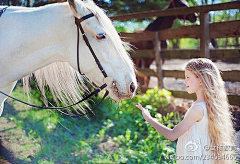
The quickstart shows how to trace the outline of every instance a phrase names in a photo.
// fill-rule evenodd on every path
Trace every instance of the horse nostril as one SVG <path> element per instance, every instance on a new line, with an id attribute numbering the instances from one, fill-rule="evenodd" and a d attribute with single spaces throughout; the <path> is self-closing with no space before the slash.
<path id="1" fill-rule="evenodd" d="M 136 88 L 133 82 L 130 84 L 130 92 L 133 93 L 134 93 L 134 92 Z"/>

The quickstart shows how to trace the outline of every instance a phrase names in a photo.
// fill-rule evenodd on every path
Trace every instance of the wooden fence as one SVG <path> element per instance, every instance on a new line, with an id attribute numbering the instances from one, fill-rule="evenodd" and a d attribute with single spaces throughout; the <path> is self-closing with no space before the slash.
<path id="1" fill-rule="evenodd" d="M 184 72 L 179 70 L 162 70 L 161 59 L 163 57 L 169 59 L 188 59 L 200 57 L 204 57 L 218 60 L 231 61 L 236 61 L 240 62 L 240 49 L 210 49 L 209 46 L 210 38 L 217 38 L 236 37 L 236 38 L 240 36 L 240 20 L 231 21 L 215 23 L 209 23 L 209 12 L 214 11 L 234 9 L 240 9 L 240 1 L 232 2 L 218 4 L 201 6 L 185 8 L 178 8 L 161 11 L 150 11 L 144 12 L 119 15 L 110 18 L 113 20 L 127 21 L 128 20 L 137 19 L 141 20 L 146 18 L 160 16 L 169 16 L 183 14 L 190 14 L 195 12 L 200 14 L 200 25 L 186 26 L 180 27 L 176 29 L 168 29 L 157 32 L 129 33 L 123 33 L 119 34 L 128 42 L 135 41 L 153 41 L 157 47 L 154 47 L 154 50 L 137 50 L 131 54 L 133 58 L 134 57 L 151 58 L 155 58 L 157 70 L 145 69 L 137 69 L 148 76 L 156 76 L 158 79 L 158 86 L 163 87 L 163 77 L 167 77 L 184 78 Z M 200 49 L 188 50 L 160 50 L 159 41 L 161 38 L 162 40 L 169 39 L 176 39 L 179 38 L 191 38 L 200 39 Z M 240 82 L 240 70 L 233 70 L 229 71 L 224 71 L 222 76 L 224 81 Z M 186 93 L 188 92 L 179 91 L 172 91 L 173 96 L 183 98 L 192 99 L 196 98 L 193 96 Z M 229 100 L 230 104 L 240 106 L 240 96 L 236 95 L 228 95 Z"/>

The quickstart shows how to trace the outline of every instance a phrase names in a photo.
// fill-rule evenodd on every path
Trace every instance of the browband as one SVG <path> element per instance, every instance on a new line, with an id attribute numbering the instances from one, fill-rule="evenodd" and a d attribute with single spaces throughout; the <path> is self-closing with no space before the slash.
<path id="1" fill-rule="evenodd" d="M 94 16 L 94 14 L 92 13 L 89 14 L 84 16 L 80 18 L 81 19 L 76 18 L 77 22 L 81 23 L 83 21 L 89 18 Z"/>

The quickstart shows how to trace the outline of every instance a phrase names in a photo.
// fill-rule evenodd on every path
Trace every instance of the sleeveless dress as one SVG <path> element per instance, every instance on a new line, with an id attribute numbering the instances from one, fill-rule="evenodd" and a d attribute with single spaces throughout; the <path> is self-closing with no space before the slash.
<path id="1" fill-rule="evenodd" d="M 205 102 L 196 102 L 198 103 L 193 103 L 192 105 L 187 111 L 184 117 L 185 117 L 194 106 L 201 106 L 204 110 L 203 116 L 201 120 L 197 122 L 189 129 L 182 135 L 178 138 L 177 145 L 177 152 L 176 156 L 177 164 L 214 164 L 213 160 L 210 158 L 211 152 L 209 149 L 210 145 L 210 139 L 208 131 L 208 115 L 207 111 L 206 104 Z"/>

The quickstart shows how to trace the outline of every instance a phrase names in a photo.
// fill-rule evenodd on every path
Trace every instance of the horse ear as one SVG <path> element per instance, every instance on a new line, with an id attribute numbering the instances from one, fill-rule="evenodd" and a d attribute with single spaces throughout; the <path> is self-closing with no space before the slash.
<path id="1" fill-rule="evenodd" d="M 75 0 L 67 0 L 69 4 L 71 11 L 72 9 L 73 14 L 76 18 L 80 18 L 81 16 L 80 17 L 77 11 L 77 6 Z"/>

